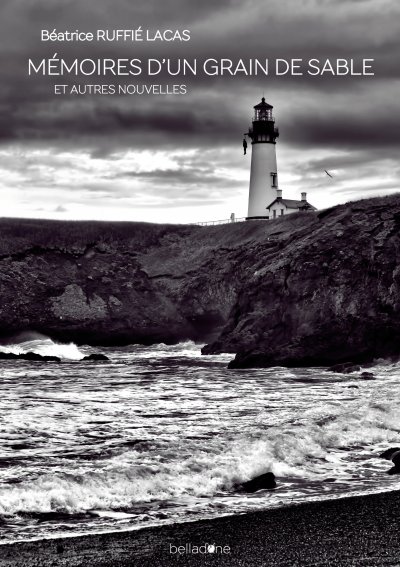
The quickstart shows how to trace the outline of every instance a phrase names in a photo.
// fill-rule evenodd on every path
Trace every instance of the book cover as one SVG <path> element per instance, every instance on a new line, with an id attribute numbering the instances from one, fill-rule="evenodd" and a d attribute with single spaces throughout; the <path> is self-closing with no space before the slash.
<path id="1" fill-rule="evenodd" d="M 393 0 L 223 0 L 219 2 L 183 0 L 3 0 L 0 7 L 0 458 L 0 566 L 112 566 L 225 565 L 229 566 L 398 565 L 400 541 L 397 517 L 400 462 L 399 411 L 400 388 L 399 195 L 399 5 Z"/>

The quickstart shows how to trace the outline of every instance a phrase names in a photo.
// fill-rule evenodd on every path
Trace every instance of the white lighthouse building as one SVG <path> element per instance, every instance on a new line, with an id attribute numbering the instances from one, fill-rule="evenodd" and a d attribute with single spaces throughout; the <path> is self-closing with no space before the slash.
<path id="1" fill-rule="evenodd" d="M 248 212 L 247 219 L 268 219 L 269 215 L 266 207 L 277 198 L 278 181 L 276 153 L 276 139 L 279 135 L 279 130 L 275 125 L 275 121 L 272 114 L 272 106 L 265 102 L 264 96 L 261 102 L 254 107 L 255 112 L 251 127 L 246 135 L 252 140 L 251 170 L 250 179 Z"/>
<path id="2" fill-rule="evenodd" d="M 276 140 L 279 135 L 279 131 L 275 124 L 275 120 L 272 114 L 273 105 L 266 103 L 264 96 L 260 103 L 254 106 L 254 116 L 251 127 L 245 135 L 251 139 L 252 147 L 248 210 L 247 220 L 273 218 L 300 211 L 317 210 L 307 200 L 305 191 L 301 193 L 301 200 L 282 199 L 282 191 L 278 187 L 278 180 L 276 150 Z M 243 142 L 246 154 L 247 143 Z"/>

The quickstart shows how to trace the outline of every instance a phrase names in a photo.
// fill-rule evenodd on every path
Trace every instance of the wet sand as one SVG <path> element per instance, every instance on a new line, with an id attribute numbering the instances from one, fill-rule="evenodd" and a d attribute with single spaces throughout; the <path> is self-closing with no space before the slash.
<path id="1" fill-rule="evenodd" d="M 163 567 L 171 565 L 191 566 L 210 565 L 265 567 L 320 566 L 400 566 L 400 491 L 320 502 L 295 505 L 266 511 L 202 521 L 150 528 L 136 531 L 10 544 L 0 546 L 0 567 L 47 567 L 51 566 L 86 567 Z M 205 543 L 219 546 L 206 553 L 193 553 L 197 548 L 205 552 Z M 178 546 L 184 546 L 185 553 L 170 553 Z"/>

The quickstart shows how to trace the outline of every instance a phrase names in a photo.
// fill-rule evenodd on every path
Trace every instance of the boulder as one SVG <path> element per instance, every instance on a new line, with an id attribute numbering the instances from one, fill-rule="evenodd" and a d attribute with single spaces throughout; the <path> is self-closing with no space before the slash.
<path id="1" fill-rule="evenodd" d="M 361 370 L 361 367 L 358 365 L 351 365 L 344 369 L 343 372 L 345 374 L 347 374 L 359 371 Z"/>
<path id="2" fill-rule="evenodd" d="M 19 355 L 18 358 L 25 360 L 32 361 L 41 361 L 43 360 L 43 356 L 37 353 L 33 352 L 29 351 L 31 352 L 24 353 Z"/>
<path id="3" fill-rule="evenodd" d="M 344 363 L 337 364 L 328 368 L 328 371 L 339 373 L 343 373 L 346 374 L 356 372 L 361 370 L 360 366 L 351 362 L 346 362 Z M 375 379 L 373 372 L 363 371 L 359 376 L 364 379 L 369 380 Z"/>
<path id="4" fill-rule="evenodd" d="M 364 379 L 365 380 L 374 380 L 376 379 L 374 373 L 365 371 L 360 374 L 360 378 Z"/>
<path id="5" fill-rule="evenodd" d="M 391 460 L 393 455 L 398 452 L 400 451 L 400 447 L 394 447 L 386 450 L 378 456 L 380 457 L 378 458 L 382 458 L 387 460 Z"/>
<path id="6" fill-rule="evenodd" d="M 29 352 L 27 353 L 23 353 L 19 355 L 18 356 L 19 359 L 31 361 L 44 361 L 49 362 L 53 361 L 56 362 L 60 362 L 60 358 L 56 356 L 45 355 L 41 355 L 37 353 L 33 352 Z"/>
<path id="7" fill-rule="evenodd" d="M 276 484 L 275 475 L 271 472 L 267 472 L 241 484 L 240 487 L 243 491 L 250 492 L 252 493 L 262 489 L 272 489 L 276 488 Z"/>
<path id="8" fill-rule="evenodd" d="M 57 356 L 43 355 L 33 352 L 30 352 L 18 354 L 10 353 L 0 352 L 0 360 L 24 360 L 29 361 L 60 362 L 61 359 Z"/>
<path id="9" fill-rule="evenodd" d="M 5 352 L 0 352 L 0 360 L 8 360 L 17 359 L 18 357 L 19 356 L 13 353 Z"/>
<path id="10" fill-rule="evenodd" d="M 392 462 L 393 462 L 396 467 L 400 468 L 400 450 L 394 452 L 391 457 Z"/>
<path id="11" fill-rule="evenodd" d="M 400 474 L 400 448 L 398 447 L 394 447 L 388 449 L 379 455 L 379 457 L 387 460 L 391 460 L 394 464 L 394 466 L 386 472 L 390 475 L 399 474 Z"/>
<path id="12" fill-rule="evenodd" d="M 350 368 L 355 367 L 354 363 L 352 362 L 346 362 L 338 364 L 332 366 L 328 368 L 328 371 L 339 373 L 347 373 L 351 371 Z M 360 370 L 359 366 L 356 370 Z"/>
<path id="13" fill-rule="evenodd" d="M 347 362 L 343 363 L 337 364 L 328 368 L 328 371 L 339 373 L 343 373 L 346 374 L 356 372 L 361 370 L 360 366 L 351 362 Z"/>
<path id="14" fill-rule="evenodd" d="M 105 355 L 100 353 L 92 353 L 94 354 L 87 355 L 81 360 L 83 361 L 107 361 L 111 360 Z"/>

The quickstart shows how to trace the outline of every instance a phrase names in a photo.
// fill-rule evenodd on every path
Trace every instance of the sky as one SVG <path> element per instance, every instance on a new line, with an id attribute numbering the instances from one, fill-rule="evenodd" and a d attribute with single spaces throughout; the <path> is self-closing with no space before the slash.
<path id="1" fill-rule="evenodd" d="M 246 217 L 251 153 L 243 157 L 242 139 L 251 122 L 253 107 L 264 96 L 274 108 L 274 115 L 281 134 L 276 144 L 280 188 L 286 198 L 297 198 L 306 190 L 309 202 L 319 208 L 371 196 L 395 193 L 400 188 L 400 72 L 398 67 L 400 47 L 400 3 L 396 0 L 164 0 L 2 0 L 0 7 L 0 180 L 1 216 L 65 219 L 121 220 L 182 223 L 227 219 L 233 211 L 237 217 Z M 300 76 L 208 76 L 200 72 L 196 76 L 116 77 L 68 77 L 28 76 L 28 59 L 37 62 L 56 53 L 69 61 L 75 58 L 140 58 L 233 59 L 324 59 L 352 58 L 358 66 L 362 59 L 373 59 L 374 77 Z M 40 41 L 41 30 L 94 32 L 99 29 L 135 29 L 140 26 L 145 30 L 190 30 L 190 42 L 131 42 L 53 43 Z M 188 92 L 183 95 L 54 95 L 54 84 L 118 84 L 185 84 Z"/>

